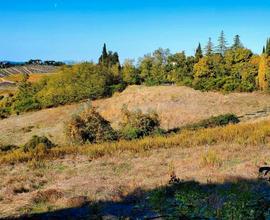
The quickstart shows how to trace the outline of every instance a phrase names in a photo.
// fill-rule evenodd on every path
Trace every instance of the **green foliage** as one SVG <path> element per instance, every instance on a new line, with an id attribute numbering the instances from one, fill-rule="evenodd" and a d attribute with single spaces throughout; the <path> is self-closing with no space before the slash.
<path id="1" fill-rule="evenodd" d="M 128 84 L 137 84 L 141 81 L 140 80 L 139 72 L 134 65 L 132 60 L 126 60 L 123 65 L 122 69 L 123 81 L 127 83 Z"/>
<path id="2" fill-rule="evenodd" d="M 74 116 L 71 121 L 67 124 L 67 136 L 71 139 L 72 143 L 77 143 L 81 144 L 90 143 L 98 143 L 108 141 L 112 141 L 117 139 L 117 133 L 114 131 L 109 122 L 104 119 L 94 108 L 89 108 L 91 109 L 86 110 L 79 115 Z"/>
<path id="3" fill-rule="evenodd" d="M 124 119 L 122 123 L 121 124 L 120 134 L 122 138 L 130 140 L 140 138 L 154 134 L 162 133 L 159 127 L 160 125 L 159 119 L 157 114 L 153 112 L 145 114 L 144 114 L 140 111 L 130 112 L 125 106 L 122 110 L 122 111 L 124 115 Z"/>
<path id="4" fill-rule="evenodd" d="M 243 44 L 241 43 L 240 36 L 238 35 L 236 35 L 233 40 L 232 50 L 233 49 L 243 48 Z"/>
<path id="5" fill-rule="evenodd" d="M 104 44 L 102 54 L 99 59 L 99 65 L 101 65 L 105 67 L 109 68 L 115 65 L 120 66 L 119 57 L 117 52 L 113 52 L 111 51 L 107 52 L 106 44 Z"/>
<path id="6" fill-rule="evenodd" d="M 195 61 L 197 62 L 203 57 L 203 53 L 200 42 L 196 50 L 195 55 Z"/>
<path id="7" fill-rule="evenodd" d="M 48 138 L 44 136 L 40 137 L 35 135 L 35 136 L 32 137 L 23 147 L 24 152 L 30 152 L 36 149 L 37 147 L 42 145 L 46 150 L 48 150 L 54 147 L 55 147 L 55 143 L 54 145 Z"/>
<path id="8" fill-rule="evenodd" d="M 185 128 L 195 130 L 195 129 L 208 128 L 212 128 L 220 126 L 224 126 L 230 124 L 236 124 L 240 122 L 240 121 L 236 115 L 232 114 L 224 114 L 226 115 L 221 115 L 214 117 L 212 117 L 208 119 L 203 120 L 200 122 L 190 125 L 185 126 Z"/>
<path id="9" fill-rule="evenodd" d="M 72 68 L 65 68 L 58 74 L 47 79 L 45 83 L 43 88 L 36 94 L 37 99 L 41 104 L 42 108 L 56 106 L 79 101 L 83 99 L 95 99 L 103 97 L 107 94 L 109 77 L 106 73 L 106 69 L 100 67 L 91 63 L 85 63 L 73 66 Z"/>
<path id="10" fill-rule="evenodd" d="M 34 83 L 28 82 L 28 77 L 26 74 L 23 80 L 19 83 L 18 90 L 13 97 L 6 97 L 0 100 L 0 114 L 1 118 L 5 118 L 11 113 L 16 113 L 25 112 L 33 110 L 57 106 L 80 101 L 86 99 L 96 99 L 111 95 L 112 94 L 117 91 L 121 91 L 125 88 L 125 84 L 121 80 L 121 74 L 118 66 L 113 66 L 109 68 L 91 63 L 83 63 L 69 67 L 63 66 L 59 72 L 59 73 L 53 75 L 45 78 L 38 82 Z"/>
<path id="11" fill-rule="evenodd" d="M 19 149 L 19 147 L 15 145 L 1 145 L 1 142 L 0 144 L 0 153 L 5 153 L 10 152 L 14 150 Z"/>
<path id="12" fill-rule="evenodd" d="M 201 184 L 192 181 L 188 182 L 179 182 L 176 184 L 157 189 L 150 193 L 150 202 L 155 209 L 168 217 L 168 219 L 245 219 L 266 219 L 269 215 L 269 208 L 267 198 L 264 197 L 263 192 L 259 192 L 253 189 L 260 184 L 242 180 L 237 180 L 234 182 L 226 182 L 223 184 Z M 260 187 L 264 187 L 266 191 L 268 187 L 261 184 Z"/>
<path id="13" fill-rule="evenodd" d="M 10 112 L 8 108 L 4 107 L 0 107 L 0 119 L 4 119 L 9 117 L 10 116 Z"/>

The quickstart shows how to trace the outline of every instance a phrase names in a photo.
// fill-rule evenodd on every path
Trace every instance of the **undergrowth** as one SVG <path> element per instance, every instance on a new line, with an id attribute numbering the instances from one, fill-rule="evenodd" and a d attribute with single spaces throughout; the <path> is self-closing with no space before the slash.
<path id="1" fill-rule="evenodd" d="M 265 121 L 252 124 L 247 124 L 229 125 L 225 127 L 221 127 L 193 130 L 184 130 L 179 133 L 166 136 L 152 136 L 129 141 L 127 140 L 121 140 L 117 142 L 109 142 L 97 144 L 92 144 L 81 146 L 61 146 L 50 149 L 39 153 L 39 159 L 49 159 L 58 158 L 65 155 L 72 154 L 81 154 L 86 155 L 90 158 L 95 159 L 107 155 L 114 155 L 123 152 L 129 152 L 135 154 L 155 149 L 166 148 L 187 148 L 207 145 L 210 146 L 216 144 L 222 144 L 229 145 L 234 144 L 241 145 L 243 148 L 250 145 L 256 146 L 267 145 L 270 135 L 270 121 Z M 20 148 L 11 152 L 0 152 L 0 163 L 8 163 L 25 162 L 31 160 L 35 157 L 35 154 L 28 152 L 24 152 Z"/>

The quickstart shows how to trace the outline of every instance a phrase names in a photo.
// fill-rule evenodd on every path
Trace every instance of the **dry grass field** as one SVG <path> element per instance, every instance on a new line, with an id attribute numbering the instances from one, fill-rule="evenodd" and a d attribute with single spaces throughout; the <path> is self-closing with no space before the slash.
<path id="1" fill-rule="evenodd" d="M 159 114 L 161 121 L 161 125 L 164 129 L 179 127 L 199 120 L 226 113 L 234 113 L 239 116 L 244 116 L 241 120 L 246 120 L 253 119 L 257 117 L 264 117 L 268 115 L 268 110 L 270 106 L 270 96 L 262 93 L 237 93 L 223 94 L 216 92 L 206 92 L 196 91 L 188 87 L 166 86 L 149 87 L 141 86 L 131 86 L 121 93 L 115 94 L 113 97 L 92 102 L 92 106 L 96 106 L 101 115 L 111 122 L 116 129 L 122 117 L 121 108 L 126 104 L 130 110 L 140 109 L 144 111 L 149 111 L 154 110 Z M 66 139 L 64 133 L 65 123 L 70 119 L 72 115 L 78 113 L 88 106 L 89 102 L 82 102 L 82 103 L 58 107 L 58 108 L 45 109 L 37 112 L 32 112 L 16 116 L 14 115 L 7 119 L 0 121 L 0 142 L 4 144 L 23 144 L 27 141 L 34 135 L 44 135 L 48 137 L 57 144 L 66 144 Z"/>
<path id="2" fill-rule="evenodd" d="M 217 128 L 177 135 L 166 140 L 168 145 L 154 149 L 141 148 L 136 151 L 128 150 L 119 150 L 94 159 L 87 154 L 73 154 L 53 160 L 47 160 L 31 161 L 27 163 L 12 165 L 0 164 L 0 217 L 22 214 L 46 212 L 69 207 L 80 206 L 86 200 L 90 202 L 103 201 L 118 202 L 135 191 L 140 197 L 140 192 L 153 189 L 168 183 L 172 169 L 181 180 L 194 180 L 204 183 L 213 182 L 222 183 L 226 180 L 230 179 L 234 181 L 238 177 L 250 179 L 256 179 L 258 174 L 258 166 L 270 163 L 270 154 L 268 141 L 269 135 L 269 120 L 249 126 L 245 124 L 241 125 L 230 125 L 224 128 Z M 106 214 L 106 210 L 110 212 L 111 202 L 103 207 L 97 207 L 99 212 Z M 139 140 L 138 145 L 130 143 L 135 148 L 141 144 Z M 135 204 L 132 209 L 136 210 Z M 90 151 L 91 146 L 87 147 Z"/>
<path id="3" fill-rule="evenodd" d="M 121 109 L 124 104 L 133 110 L 140 109 L 144 111 L 156 110 L 160 116 L 163 128 L 174 128 L 216 115 L 227 113 L 234 113 L 239 116 L 243 116 L 240 124 L 190 131 L 189 130 L 167 136 L 149 137 L 139 140 L 128 141 L 122 140 L 118 142 L 81 146 L 66 146 L 66 138 L 64 134 L 64 125 L 72 115 L 80 112 L 90 104 L 86 101 L 81 103 L 33 112 L 11 117 L 0 121 L 0 142 L 8 144 L 24 144 L 32 135 L 45 135 L 61 146 L 36 156 L 29 153 L 8 153 L 0 156 L 0 217 L 18 216 L 23 214 L 52 212 L 63 209 L 67 216 L 71 215 L 66 208 L 80 207 L 75 213 L 85 214 L 84 204 L 91 204 L 91 213 L 111 219 L 115 216 L 150 216 L 159 214 L 148 207 L 147 193 L 168 184 L 172 172 L 183 181 L 195 180 L 201 183 L 215 183 L 222 184 L 229 180 L 236 183 L 239 177 L 246 179 L 258 179 L 258 167 L 270 164 L 270 147 L 269 143 L 270 133 L 270 120 L 268 114 L 269 95 L 260 93 L 238 93 L 224 94 L 213 92 L 200 92 L 186 87 L 166 86 L 151 87 L 137 86 L 131 86 L 121 93 L 106 99 L 94 101 L 92 105 L 96 106 L 99 112 L 116 127 L 121 119 Z M 138 214 L 139 209 L 143 211 Z"/>

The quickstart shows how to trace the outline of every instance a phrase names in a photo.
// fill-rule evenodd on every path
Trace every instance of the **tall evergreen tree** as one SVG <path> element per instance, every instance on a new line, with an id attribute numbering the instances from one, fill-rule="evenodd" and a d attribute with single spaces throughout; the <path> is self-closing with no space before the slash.
<path id="1" fill-rule="evenodd" d="M 195 62 L 198 62 L 203 56 L 203 51 L 202 50 L 200 42 L 196 50 L 195 55 Z"/>
<path id="2" fill-rule="evenodd" d="M 232 48 L 233 49 L 243 48 L 243 44 L 241 42 L 239 34 L 238 36 L 237 34 L 234 38 Z"/>
<path id="3" fill-rule="evenodd" d="M 263 50 L 262 53 L 265 54 L 266 52 L 265 46 L 263 46 Z"/>
<path id="4" fill-rule="evenodd" d="M 108 55 L 106 45 L 104 42 L 101 58 L 100 56 L 99 60 L 99 64 L 105 65 L 105 67 L 108 63 L 107 64 L 108 59 Z"/>
<path id="5" fill-rule="evenodd" d="M 219 54 L 224 55 L 227 49 L 227 43 L 224 32 L 225 31 L 221 31 L 221 33 L 218 39 L 217 53 L 221 53 Z"/>
<path id="6" fill-rule="evenodd" d="M 208 42 L 205 48 L 205 53 L 208 57 L 209 56 L 213 54 L 214 43 L 213 45 L 212 40 L 213 39 L 209 38 Z"/>

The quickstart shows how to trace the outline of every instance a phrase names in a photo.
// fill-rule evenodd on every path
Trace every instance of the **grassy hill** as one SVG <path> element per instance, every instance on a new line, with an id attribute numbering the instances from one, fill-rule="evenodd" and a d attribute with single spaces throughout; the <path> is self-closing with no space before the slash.
<path id="1" fill-rule="evenodd" d="M 91 104 L 96 107 L 103 117 L 111 122 L 114 128 L 117 128 L 122 119 L 121 108 L 126 104 L 130 110 L 140 109 L 145 112 L 151 110 L 156 111 L 159 115 L 161 122 L 161 126 L 166 129 L 170 129 L 199 121 L 206 118 L 227 113 L 234 113 L 239 116 L 242 116 L 241 120 L 244 121 L 257 118 L 269 116 L 270 96 L 262 93 L 237 93 L 223 94 L 216 92 L 200 92 L 187 87 L 167 86 L 146 87 L 144 86 L 131 86 L 121 93 L 117 93 L 113 97 L 92 102 Z M 71 116 L 80 112 L 91 103 L 87 101 L 76 104 L 63 106 L 55 108 L 40 110 L 42 111 L 26 113 L 18 116 L 14 115 L 7 119 L 0 121 L 0 142 L 7 144 L 23 144 L 27 141 L 34 135 L 44 135 L 52 139 L 55 143 L 62 144 L 66 144 L 66 139 L 64 133 L 65 123 L 70 120 Z"/>

